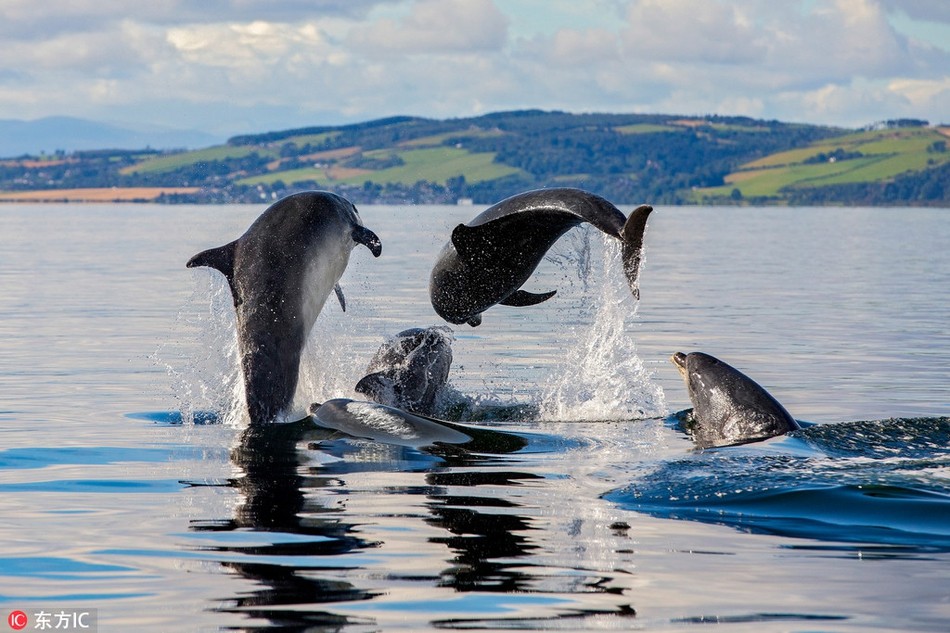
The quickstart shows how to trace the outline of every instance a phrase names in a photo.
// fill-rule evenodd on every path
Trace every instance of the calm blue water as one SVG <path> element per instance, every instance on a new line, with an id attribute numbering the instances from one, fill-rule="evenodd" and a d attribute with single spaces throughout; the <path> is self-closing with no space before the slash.
<path id="1" fill-rule="evenodd" d="M 559 294 L 539 307 L 491 309 L 478 329 L 457 326 L 452 384 L 472 405 L 530 404 L 542 418 L 485 422 L 529 438 L 528 447 L 511 455 L 441 456 L 321 434 L 304 424 L 285 425 L 251 437 L 244 430 L 230 300 L 223 282 L 212 271 L 183 268 L 193 253 L 235 238 L 262 210 L 262 206 L 3 205 L 0 216 L 0 611 L 96 608 L 102 631 L 542 629 L 680 631 L 715 622 L 737 631 L 943 631 L 950 628 L 950 210 L 935 209 L 840 209 L 658 208 L 649 221 L 639 306 L 618 280 L 614 250 L 592 231 L 574 231 L 557 244 L 528 289 Z M 329 300 L 308 347 L 297 406 L 348 395 L 382 340 L 407 327 L 438 324 L 427 298 L 428 271 L 449 229 L 480 210 L 451 207 L 366 207 L 361 216 L 385 244 L 380 260 L 357 248 L 343 281 L 348 312 Z M 810 428 L 765 443 L 700 452 L 674 427 L 673 414 L 690 405 L 669 354 L 696 350 L 711 352 L 754 377 Z"/>

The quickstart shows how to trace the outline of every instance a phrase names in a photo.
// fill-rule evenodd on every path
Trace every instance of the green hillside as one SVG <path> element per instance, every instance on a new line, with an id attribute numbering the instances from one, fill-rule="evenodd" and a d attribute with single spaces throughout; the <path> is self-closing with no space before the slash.
<path id="1" fill-rule="evenodd" d="M 135 174 L 155 174 L 179 171 L 179 170 L 216 161 L 224 161 L 242 159 L 254 154 L 270 156 L 275 159 L 277 155 L 273 150 L 265 148 L 243 146 L 239 147 L 224 145 L 222 146 L 215 146 L 200 150 L 169 154 L 152 157 L 122 169 L 121 173 L 128 175 Z"/>
<path id="2" fill-rule="evenodd" d="M 738 169 L 725 176 L 722 186 L 698 189 L 695 193 L 697 201 L 718 197 L 739 197 L 732 192 L 738 191 L 743 198 L 780 198 L 793 191 L 826 187 L 845 184 L 887 182 L 909 173 L 939 168 L 950 162 L 950 152 L 946 151 L 947 138 L 950 134 L 950 128 L 914 127 L 857 132 L 834 137 L 810 144 L 806 147 L 777 153 L 740 165 Z"/>
<path id="3" fill-rule="evenodd" d="M 410 186 L 421 180 L 444 185 L 451 179 L 464 175 L 467 182 L 479 183 L 518 174 L 520 170 L 494 162 L 495 154 L 488 152 L 475 153 L 454 147 L 437 146 L 414 149 L 374 150 L 363 154 L 364 158 L 377 164 L 393 164 L 379 169 L 341 168 L 334 169 L 331 164 L 291 169 L 279 169 L 263 174 L 240 179 L 235 184 L 244 185 L 273 184 L 277 182 L 292 183 L 306 181 L 316 181 L 334 185 L 360 185 L 368 182 L 379 185 L 393 183 Z"/>
<path id="4" fill-rule="evenodd" d="M 329 189 L 359 202 L 444 203 L 467 197 L 486 204 L 528 189 L 549 186 L 576 186 L 591 190 L 620 204 L 648 202 L 655 204 L 913 204 L 950 205 L 950 154 L 945 150 L 950 128 L 929 126 L 926 121 L 898 120 L 863 131 L 735 117 L 620 114 L 579 114 L 527 110 L 448 120 L 396 117 L 343 126 L 317 126 L 234 137 L 225 144 L 194 151 L 100 151 L 0 160 L 0 191 L 5 199 L 16 199 L 17 193 L 91 188 L 158 191 L 164 202 L 262 202 L 305 188 Z"/>

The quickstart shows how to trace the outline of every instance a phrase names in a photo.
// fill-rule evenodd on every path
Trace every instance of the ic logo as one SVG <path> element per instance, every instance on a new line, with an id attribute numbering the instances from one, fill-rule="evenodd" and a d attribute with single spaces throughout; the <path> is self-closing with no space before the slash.
<path id="1" fill-rule="evenodd" d="M 28 615 L 22 611 L 17 610 L 10 613 L 8 617 L 8 623 L 11 628 L 18 631 L 24 629 L 28 624 Z"/>

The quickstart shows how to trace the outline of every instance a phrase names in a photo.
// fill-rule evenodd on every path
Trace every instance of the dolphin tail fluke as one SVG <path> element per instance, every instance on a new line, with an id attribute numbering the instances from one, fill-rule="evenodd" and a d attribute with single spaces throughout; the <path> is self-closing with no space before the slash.
<path id="1" fill-rule="evenodd" d="M 374 257 L 379 257 L 382 251 L 381 242 L 377 235 L 372 231 L 364 226 L 358 225 L 353 229 L 351 234 L 352 238 L 356 243 L 364 245 L 373 253 Z"/>
<path id="2" fill-rule="evenodd" d="M 638 278 L 643 245 L 643 236 L 645 231 L 647 219 L 653 209 L 650 205 L 641 205 L 631 213 L 627 219 L 621 232 L 623 266 L 625 275 L 634 297 L 639 300 L 639 285 Z"/>
<path id="3" fill-rule="evenodd" d="M 502 305 L 517 307 L 521 307 L 535 305 L 543 302 L 549 299 L 555 295 L 557 291 L 551 291 L 539 294 L 529 292 L 522 290 L 517 290 L 503 300 L 498 302 Z"/>

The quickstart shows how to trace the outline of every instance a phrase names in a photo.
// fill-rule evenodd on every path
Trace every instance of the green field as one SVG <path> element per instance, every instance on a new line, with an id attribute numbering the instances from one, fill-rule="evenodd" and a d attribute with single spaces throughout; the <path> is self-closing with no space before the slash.
<path id="1" fill-rule="evenodd" d="M 674 132 L 683 131 L 684 127 L 658 124 L 651 124 L 645 123 L 643 124 L 637 124 L 615 127 L 614 130 L 621 134 L 644 134 L 666 132 Z"/>
<path id="2" fill-rule="evenodd" d="M 440 146 L 445 143 L 448 139 L 458 139 L 462 142 L 468 138 L 482 138 L 502 136 L 504 132 L 497 130 L 480 130 L 476 129 L 432 135 L 398 143 L 400 147 L 431 147 Z"/>
<path id="3" fill-rule="evenodd" d="M 909 128 L 865 131 L 824 140 L 808 147 L 777 153 L 743 165 L 736 171 L 726 176 L 724 186 L 700 189 L 695 192 L 696 199 L 700 200 L 705 196 L 729 196 L 734 189 L 738 189 L 744 197 L 769 197 L 780 196 L 783 190 L 788 188 L 882 181 L 910 171 L 921 170 L 950 161 L 950 152 L 928 152 L 936 143 L 949 140 L 940 130 L 932 128 Z M 852 153 L 860 153 L 861 157 L 808 163 L 804 162 L 821 154 L 829 155 L 837 150 Z"/>
<path id="4" fill-rule="evenodd" d="M 474 183 L 491 180 L 518 173 L 518 169 L 493 162 L 494 153 L 472 153 L 460 148 L 440 146 L 398 151 L 378 150 L 364 154 L 369 158 L 385 158 L 396 154 L 405 164 L 339 179 L 330 179 L 324 169 L 307 168 L 279 171 L 243 179 L 237 182 L 243 185 L 271 184 L 279 180 L 287 184 L 308 180 L 326 183 L 338 183 L 359 185 L 368 181 L 376 184 L 397 183 L 410 186 L 422 180 L 445 185 L 447 179 L 464 175 L 467 182 Z"/>
<path id="5" fill-rule="evenodd" d="M 238 158 L 242 158 L 255 153 L 263 156 L 276 158 L 278 154 L 273 150 L 263 148 L 259 146 L 238 146 L 222 145 L 204 149 L 154 157 L 122 170 L 123 174 L 142 174 L 167 172 L 205 162 Z"/>
<path id="6" fill-rule="evenodd" d="M 443 184 L 450 178 L 464 175 L 468 182 L 473 183 L 491 180 L 519 173 L 518 169 L 493 162 L 494 153 L 471 153 L 466 150 L 442 146 L 396 152 L 405 164 L 377 171 L 364 176 L 359 176 L 343 180 L 350 184 L 359 184 L 365 181 L 381 184 L 389 182 L 412 185 L 421 180 Z"/>
<path id="7" fill-rule="evenodd" d="M 261 184 L 271 185 L 276 182 L 280 181 L 288 185 L 300 182 L 307 182 L 311 181 L 320 182 L 327 182 L 326 170 L 314 168 L 298 168 L 294 169 L 272 172 L 265 174 L 236 180 L 234 184 L 250 186 Z"/>
<path id="8" fill-rule="evenodd" d="M 302 147 L 308 144 L 319 146 L 327 141 L 340 135 L 340 132 L 333 131 L 307 135 L 293 136 L 285 139 L 276 144 L 281 145 L 285 143 L 291 143 L 299 147 Z"/>

